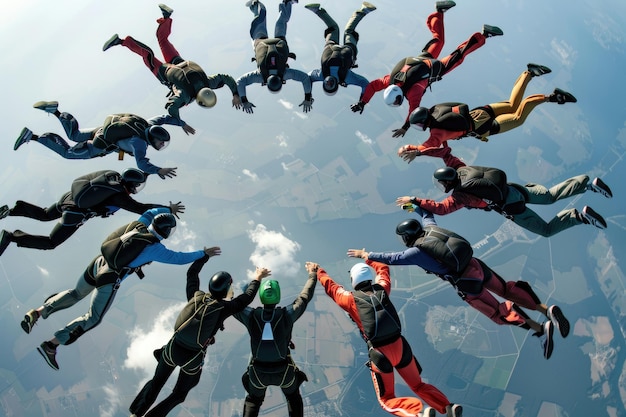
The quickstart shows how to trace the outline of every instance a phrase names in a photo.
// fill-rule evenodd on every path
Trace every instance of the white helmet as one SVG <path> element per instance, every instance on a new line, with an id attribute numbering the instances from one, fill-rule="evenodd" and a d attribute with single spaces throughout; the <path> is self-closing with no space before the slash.
<path id="1" fill-rule="evenodd" d="M 385 104 L 394 107 L 398 107 L 403 103 L 404 97 L 403 93 L 400 87 L 394 84 L 388 87 L 384 91 L 384 96 L 383 96 Z"/>
<path id="2" fill-rule="evenodd" d="M 197 103 L 202 107 L 207 108 L 211 108 L 216 105 L 217 100 L 216 95 L 212 89 L 205 87 L 200 90 L 197 94 L 196 99 Z"/>
<path id="3" fill-rule="evenodd" d="M 357 263 L 352 267 L 350 271 L 350 275 L 352 283 L 352 287 L 355 288 L 360 284 L 366 281 L 375 281 L 375 274 L 372 268 L 365 263 Z"/>

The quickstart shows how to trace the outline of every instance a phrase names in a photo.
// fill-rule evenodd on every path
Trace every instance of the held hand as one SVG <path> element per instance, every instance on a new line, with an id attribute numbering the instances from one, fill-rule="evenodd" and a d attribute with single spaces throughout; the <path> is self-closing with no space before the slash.
<path id="1" fill-rule="evenodd" d="M 253 112 L 253 108 L 256 107 L 253 103 L 249 102 L 245 102 L 247 103 L 242 103 L 242 105 L 243 111 L 249 114 L 252 114 Z"/>
<path id="2" fill-rule="evenodd" d="M 264 267 L 256 267 L 256 280 L 259 281 L 264 278 L 270 276 L 271 276 L 271 271 L 268 269 Z"/>
<path id="3" fill-rule="evenodd" d="M 402 128 L 398 128 L 400 129 L 396 129 L 392 130 L 392 137 L 395 138 L 400 137 L 404 137 L 406 130 Z"/>
<path id="4" fill-rule="evenodd" d="M 347 251 L 347 255 L 350 257 L 352 257 L 366 259 L 368 254 L 365 250 L 364 248 L 362 249 L 350 249 Z"/>
<path id="5" fill-rule="evenodd" d="M 187 124 L 186 124 L 182 126 L 183 131 L 188 135 L 193 135 L 197 132 L 196 131 L 194 128 Z"/>
<path id="6" fill-rule="evenodd" d="M 319 264 L 312 262 L 307 261 L 305 264 L 305 267 L 307 271 L 309 274 L 315 272 L 320 268 Z"/>
<path id="7" fill-rule="evenodd" d="M 240 95 L 233 95 L 232 102 L 232 106 L 236 108 L 235 109 L 239 110 L 241 108 L 242 104 L 241 100 L 239 96 Z"/>
<path id="8" fill-rule="evenodd" d="M 179 218 L 178 213 L 184 213 L 184 212 L 186 208 L 180 201 L 177 203 L 172 203 L 170 200 L 170 204 L 169 207 L 171 212 L 177 219 Z"/>
<path id="9" fill-rule="evenodd" d="M 161 179 L 172 178 L 176 176 L 176 171 L 177 167 L 173 167 L 175 168 L 161 168 L 157 173 Z"/>
<path id="10" fill-rule="evenodd" d="M 396 199 L 396 205 L 401 207 L 407 204 L 411 204 L 412 197 L 410 196 L 401 196 Z"/>
<path id="11" fill-rule="evenodd" d="M 353 113 L 354 112 L 359 112 L 359 114 L 362 114 L 366 103 L 359 101 L 360 102 L 351 105 L 350 107 Z"/>
<path id="12" fill-rule="evenodd" d="M 221 255 L 221 248 L 216 246 L 214 247 L 204 248 L 204 253 L 210 257 L 217 256 Z"/>
<path id="13" fill-rule="evenodd" d="M 408 163 L 412 162 L 417 156 L 421 155 L 421 152 L 418 150 L 408 150 L 406 145 L 398 149 L 398 156 L 400 157 Z"/>
<path id="14" fill-rule="evenodd" d="M 307 113 L 312 110 L 312 107 L 314 100 L 312 97 L 310 100 L 306 100 L 306 98 L 301 104 L 300 102 L 299 107 L 302 107 L 304 113 Z"/>

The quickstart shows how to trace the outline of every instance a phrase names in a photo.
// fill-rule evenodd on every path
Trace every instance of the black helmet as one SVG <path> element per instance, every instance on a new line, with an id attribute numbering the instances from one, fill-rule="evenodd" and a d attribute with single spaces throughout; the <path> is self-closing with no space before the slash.
<path id="1" fill-rule="evenodd" d="M 429 109 L 425 107 L 418 107 L 412 111 L 409 117 L 409 122 L 413 125 L 420 127 L 424 130 L 426 129 L 429 115 Z"/>
<path id="2" fill-rule="evenodd" d="M 174 215 L 170 213 L 160 213 L 154 217 L 151 224 L 149 228 L 161 238 L 166 239 L 172 234 L 175 229 L 176 225 L 176 219 Z"/>
<path id="3" fill-rule="evenodd" d="M 268 88 L 272 93 L 276 93 L 281 90 L 283 82 L 281 77 L 277 75 L 270 75 L 267 79 L 266 83 Z"/>
<path id="4" fill-rule="evenodd" d="M 423 231 L 422 227 L 419 221 L 415 219 L 408 219 L 398 224 L 396 228 L 396 234 L 400 236 L 407 247 L 412 247 L 415 242 L 420 235 Z"/>
<path id="5" fill-rule="evenodd" d="M 130 193 L 135 194 L 142 190 L 144 188 L 147 177 L 144 172 L 138 169 L 133 168 L 129 168 L 122 172 L 121 176 L 122 178 L 121 182 L 124 186 Z"/>
<path id="6" fill-rule="evenodd" d="M 337 92 L 339 84 L 337 78 L 334 77 L 329 75 L 324 78 L 323 83 L 323 91 L 328 95 L 333 95 Z"/>
<path id="7" fill-rule="evenodd" d="M 215 299 L 222 299 L 226 297 L 228 293 L 233 281 L 231 275 L 227 272 L 221 271 L 216 273 L 210 278 L 209 285 L 209 291 Z"/>
<path id="8" fill-rule="evenodd" d="M 436 181 L 436 185 L 440 188 L 447 193 L 455 187 L 458 180 L 458 173 L 454 168 L 450 167 L 446 167 L 444 168 L 439 168 L 434 172 L 433 177 Z"/>
<path id="9" fill-rule="evenodd" d="M 148 141 L 153 148 L 160 150 L 164 148 L 168 145 L 170 140 L 170 136 L 167 130 L 161 126 L 153 125 L 148 128 L 146 134 Z M 158 141 L 164 142 L 164 145 L 157 149 L 155 142 Z"/>

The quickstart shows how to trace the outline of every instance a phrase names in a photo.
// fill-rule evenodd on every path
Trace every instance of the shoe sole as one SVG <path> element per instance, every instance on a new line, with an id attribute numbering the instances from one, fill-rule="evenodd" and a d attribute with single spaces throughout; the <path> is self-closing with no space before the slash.
<path id="1" fill-rule="evenodd" d="M 28 316 L 25 316 L 24 320 L 21 322 L 21 326 L 24 331 L 28 334 L 30 334 L 31 331 L 33 326 L 30 325 L 30 321 L 28 318 Z"/>
<path id="2" fill-rule="evenodd" d="M 550 318 L 556 326 L 560 333 L 563 338 L 567 337 L 570 331 L 570 324 L 569 322 L 562 312 L 559 306 L 552 306 L 549 311 L 551 316 Z"/>
<path id="3" fill-rule="evenodd" d="M 8 247 L 10 245 L 11 241 L 8 237 L 8 232 L 4 230 L 0 232 L 0 257 Z"/>
<path id="4" fill-rule="evenodd" d="M 592 187 L 593 187 L 595 191 L 603 195 L 607 198 L 612 198 L 612 193 L 609 187 L 599 178 L 595 178 L 592 183 Z"/>
<path id="5" fill-rule="evenodd" d="M 110 39 L 105 42 L 102 48 L 103 52 L 118 44 L 115 43 L 116 39 L 120 39 L 119 38 L 118 34 L 114 34 Z"/>
<path id="6" fill-rule="evenodd" d="M 55 370 L 59 370 L 58 364 L 55 365 L 55 364 L 50 361 L 50 359 L 47 354 L 42 347 L 37 347 L 37 350 L 51 368 Z"/>
<path id="7" fill-rule="evenodd" d="M 589 206 L 585 206 L 582 211 L 583 215 L 587 218 L 591 225 L 601 229 L 606 229 L 607 227 L 606 221 L 604 220 L 602 216 L 590 207 Z"/>
<path id="8" fill-rule="evenodd" d="M 553 326 L 551 321 L 549 321 L 547 326 L 549 329 L 547 333 L 546 335 L 545 333 L 546 339 L 546 345 L 544 348 L 544 358 L 548 360 L 551 356 L 553 352 L 554 345 L 553 340 L 554 326 Z"/>
<path id="9" fill-rule="evenodd" d="M 53 113 L 58 109 L 58 102 L 54 101 L 47 102 L 45 101 L 39 101 L 32 106 L 35 108 L 46 112 Z"/>
<path id="10" fill-rule="evenodd" d="M 534 77 L 535 76 L 539 76 L 547 74 L 552 72 L 552 71 L 549 67 L 537 64 L 532 63 L 528 63 L 528 71 L 532 73 Z"/>
<path id="11" fill-rule="evenodd" d="M 2 219 L 6 218 L 9 214 L 10 209 L 9 208 L 7 205 L 3 205 L 5 206 L 0 207 L 0 219 Z"/>
<path id="12" fill-rule="evenodd" d="M 26 137 L 29 131 L 32 139 L 32 132 L 27 128 L 23 128 L 14 145 L 14 150 L 16 150 L 22 145 L 26 143 L 31 139 L 25 141 L 25 135 Z"/>

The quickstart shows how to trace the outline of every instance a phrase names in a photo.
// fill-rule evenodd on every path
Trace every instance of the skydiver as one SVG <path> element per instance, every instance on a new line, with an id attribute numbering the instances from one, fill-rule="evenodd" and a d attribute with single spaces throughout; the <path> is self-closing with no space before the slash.
<path id="1" fill-rule="evenodd" d="M 115 268 L 108 264 L 102 253 L 98 255 L 92 260 L 78 280 L 75 288 L 66 290 L 48 297 L 40 307 L 28 311 L 20 324 L 26 333 L 30 333 L 39 318 L 46 319 L 54 313 L 72 306 L 93 292 L 87 313 L 75 319 L 56 332 L 52 338 L 42 343 L 37 349 L 50 367 L 58 371 L 59 367 L 56 357 L 58 345 L 68 345 L 74 342 L 88 331 L 99 325 L 114 300 L 120 285 L 130 274 L 137 273 L 142 277 L 141 267 L 151 262 L 156 262 L 179 265 L 191 263 L 205 256 L 216 256 L 221 254 L 220 247 L 212 247 L 189 252 L 179 252 L 168 249 L 160 242 L 171 236 L 176 226 L 176 217 L 165 208 L 156 208 L 147 211 L 136 221 L 117 229 L 131 229 L 127 234 L 129 239 L 133 236 L 132 231 L 137 230 L 146 239 L 134 241 L 121 248 L 118 254 L 119 259 L 140 252 L 123 266 Z"/>
<path id="2" fill-rule="evenodd" d="M 356 31 L 356 27 L 363 17 L 377 8 L 369 2 L 363 2 L 360 8 L 353 13 L 344 30 L 343 45 L 340 45 L 340 33 L 338 25 L 328 12 L 317 3 L 308 4 L 304 7 L 315 13 L 327 26 L 324 34 L 326 42 L 321 57 L 321 68 L 312 70 L 309 74 L 312 83 L 322 81 L 323 91 L 328 95 L 334 95 L 340 86 L 346 87 L 352 85 L 360 86 L 362 96 L 369 81 L 364 77 L 351 70 L 356 67 L 357 55 L 358 51 L 357 46 L 359 35 Z"/>
<path id="3" fill-rule="evenodd" d="M 159 360 L 153 378 L 145 384 L 130 406 L 131 417 L 158 417 L 165 416 L 177 405 L 183 402 L 190 391 L 200 380 L 206 352 L 209 346 L 215 343 L 215 336 L 218 330 L 224 330 L 223 322 L 230 316 L 242 310 L 253 301 L 262 278 L 270 275 L 271 271 L 265 268 L 256 267 L 256 276 L 248 285 L 245 292 L 231 300 L 232 294 L 232 277 L 228 272 L 222 271 L 216 273 L 209 279 L 208 294 L 200 290 L 199 272 L 210 257 L 206 255 L 193 263 L 188 270 L 186 288 L 188 303 L 181 311 L 176 320 L 174 333 L 166 345 L 154 351 L 154 356 Z M 150 410 L 161 390 L 176 367 L 180 367 L 177 380 L 171 394 Z"/>
<path id="4" fill-rule="evenodd" d="M 533 109 L 540 104 L 547 102 L 562 104 L 570 102 L 575 103 L 576 99 L 572 94 L 561 89 L 557 88 L 550 95 L 538 94 L 530 95 L 522 100 L 524 92 L 531 78 L 552 72 L 548 67 L 529 62 L 527 70 L 520 75 L 515 83 L 508 101 L 503 101 L 486 105 L 469 110 L 468 104 L 463 103 L 440 103 L 430 108 L 418 107 L 409 115 L 410 124 L 422 130 L 430 129 L 429 139 L 420 145 L 407 145 L 399 148 L 398 155 L 410 163 L 417 155 L 416 151 L 421 151 L 428 148 L 438 148 L 446 141 L 452 139 L 460 139 L 467 136 L 471 136 L 484 141 L 488 141 L 488 136 L 506 132 L 522 125 Z"/>
<path id="5" fill-rule="evenodd" d="M 443 191 L 451 194 L 441 202 L 409 196 L 397 197 L 396 202 L 398 206 L 413 204 L 438 215 L 446 215 L 462 208 L 475 208 L 487 211 L 495 211 L 525 229 L 545 237 L 549 237 L 573 226 L 583 224 L 590 224 L 603 230 L 608 226 L 603 217 L 587 205 L 580 211 L 574 208 L 562 210 L 548 223 L 526 205 L 531 204 L 550 205 L 560 200 L 590 191 L 600 194 L 607 198 L 612 198 L 612 191 L 602 179 L 597 177 L 590 182 L 590 177 L 584 174 L 570 178 L 549 188 L 542 185 L 531 183 L 524 185 L 507 183 L 505 173 L 495 168 L 487 167 L 468 166 L 450 153 L 450 149 L 447 145 L 443 148 L 437 148 L 424 151 L 422 155 L 442 157 L 447 167 L 437 169 L 433 175 L 436 185 Z M 486 177 L 486 172 L 505 174 L 492 179 Z"/>
<path id="6" fill-rule="evenodd" d="M 76 179 L 73 184 L 79 181 L 86 181 L 92 185 L 97 181 L 97 185 L 92 187 L 91 202 L 77 204 L 72 189 L 63 194 L 59 200 L 47 208 L 42 208 L 19 199 L 11 209 L 6 205 L 0 207 L 0 219 L 10 216 L 21 216 L 43 221 L 59 220 L 48 236 L 32 235 L 19 230 L 11 232 L 3 229 L 0 233 L 0 257 L 11 242 L 15 242 L 18 247 L 23 247 L 47 250 L 52 250 L 64 242 L 70 237 L 88 220 L 97 216 L 105 218 L 122 209 L 138 214 L 141 214 L 150 209 L 159 207 L 166 208 L 174 215 L 184 212 L 185 206 L 179 202 L 166 205 L 136 202 L 130 194 L 136 194 L 145 187 L 147 175 L 138 169 L 130 168 L 120 173 L 109 170 L 92 172 Z"/>
<path id="7" fill-rule="evenodd" d="M 287 62 L 289 58 L 295 59 L 295 54 L 289 51 L 286 36 L 287 24 L 291 15 L 292 3 L 298 0 L 282 0 L 279 6 L 279 16 L 275 25 L 274 38 L 268 38 L 266 19 L 266 7 L 258 0 L 249 0 L 246 5 L 254 15 L 251 25 L 250 33 L 254 46 L 255 60 L 257 64 L 257 69 L 243 75 L 237 79 L 237 87 L 242 103 L 243 111 L 249 114 L 253 113 L 255 105 L 247 99 L 246 86 L 256 83 L 266 86 L 270 92 L 275 94 L 279 92 L 286 80 L 293 80 L 301 82 L 304 90 L 304 101 L 298 105 L 307 113 L 312 109 L 313 100 L 311 92 L 311 81 L 308 75 L 302 71 L 290 68 Z"/>
<path id="8" fill-rule="evenodd" d="M 348 256 L 365 259 L 369 262 L 380 262 L 387 265 L 416 265 L 450 283 L 464 301 L 499 325 L 510 325 L 533 331 L 533 336 L 539 337 L 545 359 L 550 359 L 554 347 L 553 334 L 555 326 L 564 339 L 569 333 L 570 325 L 559 306 L 553 305 L 549 307 L 541 302 L 536 294 L 526 281 L 506 281 L 479 259 L 472 256 L 472 252 L 467 253 L 467 263 L 458 273 L 442 261 L 444 255 L 441 251 L 452 246 L 450 235 L 455 235 L 444 229 L 439 228 L 431 213 L 418 207 L 414 211 L 422 217 L 423 228 L 418 219 L 411 219 L 401 222 L 396 228 L 396 234 L 400 236 L 408 249 L 401 252 L 368 252 L 363 249 L 348 249 Z M 427 241 L 423 238 L 427 235 L 429 240 L 437 240 L 433 231 L 445 234 L 445 245 L 431 246 L 429 250 L 422 245 Z M 547 319 L 541 324 L 530 318 L 521 308 L 540 312 Z M 500 303 L 493 294 L 506 300 Z M 431 248 L 437 248 L 438 256 Z"/>
<path id="9" fill-rule="evenodd" d="M 147 120 L 133 114 L 117 114 L 109 115 L 101 126 L 95 128 L 79 129 L 79 124 L 74 116 L 66 112 L 59 112 L 57 101 L 41 101 L 34 104 L 33 107 L 55 115 L 60 122 L 69 139 L 77 144 L 72 146 L 58 134 L 49 132 L 38 136 L 25 126 L 15 142 L 14 150 L 18 150 L 23 144 L 34 141 L 43 145 L 66 159 L 90 159 L 107 155 L 114 152 L 119 152 L 121 159 L 124 153 L 134 156 L 138 168 L 148 174 L 158 174 L 161 179 L 176 177 L 176 168 L 161 168 L 152 164 L 146 156 L 148 145 L 159 151 L 170 145 L 170 136 L 167 130 L 159 125 L 170 123 L 160 115 Z"/>
<path id="10" fill-rule="evenodd" d="M 389 296 L 391 289 L 391 281 L 388 265 L 367 259 L 365 263 L 357 263 L 350 270 L 350 277 L 353 290 L 349 291 L 332 279 L 322 267 L 318 268 L 317 277 L 329 297 L 348 314 L 357 327 L 368 348 L 369 360 L 366 365 L 369 369 L 378 401 L 384 411 L 400 417 L 412 416 L 435 417 L 435 410 L 450 417 L 462 417 L 462 406 L 453 403 L 435 386 L 424 382 L 421 377 L 422 368 L 415 357 L 409 344 L 402 334 L 401 323 L 396 310 Z M 420 397 L 396 397 L 394 371 L 395 369 L 411 390 Z M 424 408 L 422 400 L 430 406 Z"/>
<path id="11" fill-rule="evenodd" d="M 116 45 L 122 45 L 143 58 L 144 63 L 160 82 L 170 89 L 165 107 L 173 120 L 172 124 L 177 124 L 188 134 L 195 134 L 195 129 L 180 118 L 179 109 L 195 101 L 203 108 L 211 108 L 218 102 L 214 90 L 226 85 L 232 92 L 232 106 L 239 110 L 241 103 L 234 78 L 227 74 L 220 73 L 208 76 L 198 64 L 192 61 L 182 59 L 179 53 L 169 40 L 171 32 L 173 9 L 163 4 L 157 5 L 162 13 L 162 18 L 157 19 L 158 26 L 156 36 L 165 62 L 161 62 L 155 55 L 151 48 L 129 36 L 122 39 L 115 33 L 101 48 L 105 51 Z"/>
<path id="12" fill-rule="evenodd" d="M 250 336 L 251 358 L 246 371 L 242 377 L 242 382 L 247 394 L 244 402 L 243 417 L 257 417 L 265 398 L 267 386 L 279 386 L 286 399 L 290 417 L 303 417 L 303 401 L 299 389 L 301 384 L 308 380 L 306 374 L 297 367 L 290 354 L 290 350 L 295 348 L 291 340 L 293 324 L 302 316 L 313 296 L 316 284 L 315 273 L 319 265 L 308 262 L 304 265 L 308 273 L 308 278 L 301 292 L 288 307 L 278 307 L 281 297 L 279 282 L 273 279 L 266 280 L 260 284 L 259 297 L 263 306 L 254 308 L 248 307 L 233 316 L 247 328 Z"/>
<path id="13" fill-rule="evenodd" d="M 407 57 L 399 61 L 392 70 L 391 73 L 370 82 L 356 104 L 351 105 L 352 111 L 362 113 L 365 106 L 377 91 L 384 90 L 384 100 L 387 105 L 397 107 L 403 103 L 405 96 L 409 103 L 409 110 L 405 123 L 401 128 L 393 130 L 392 137 L 400 137 L 404 135 L 410 126 L 408 115 L 419 106 L 423 95 L 428 87 L 461 64 L 466 56 L 484 45 L 487 38 L 504 35 L 502 30 L 495 26 L 483 25 L 482 33 L 475 33 L 448 56 L 438 59 L 440 53 L 444 45 L 444 30 L 443 13 L 456 5 L 455 1 L 447 0 L 436 2 L 436 11 L 427 17 L 426 25 L 434 36 L 425 46 L 420 55 Z"/>

